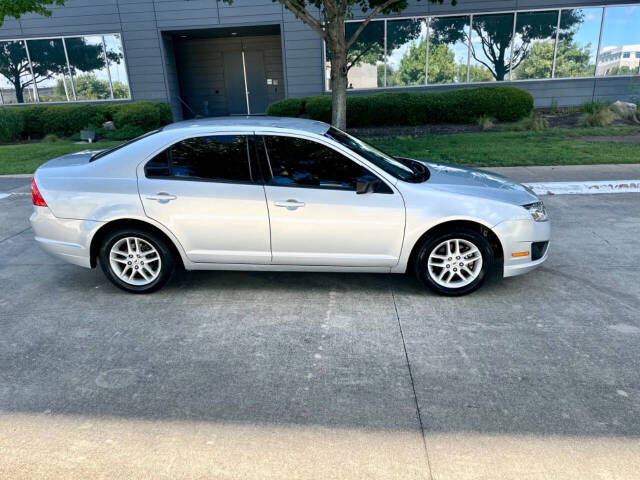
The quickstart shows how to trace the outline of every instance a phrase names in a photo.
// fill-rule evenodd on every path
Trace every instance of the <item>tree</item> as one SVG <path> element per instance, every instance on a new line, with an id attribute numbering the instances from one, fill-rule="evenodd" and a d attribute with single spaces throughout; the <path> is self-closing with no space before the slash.
<path id="1" fill-rule="evenodd" d="M 37 13 L 46 16 L 50 16 L 51 12 L 46 7 L 53 5 L 63 6 L 65 0 L 0 0 L 0 26 L 2 26 L 5 18 L 8 17 L 20 18 L 20 16 L 26 13 Z"/>
<path id="2" fill-rule="evenodd" d="M 28 44 L 33 72 L 32 78 L 25 47 L 23 41 L 14 41 L 0 42 L 0 75 L 4 76 L 14 87 L 17 103 L 24 103 L 24 89 L 58 76 L 70 75 L 67 69 L 67 62 L 61 40 L 56 39 L 48 40 L 30 40 Z M 87 72 L 106 68 L 102 44 L 89 44 L 84 37 L 76 37 L 65 40 L 71 69 L 71 74 L 75 76 L 77 71 Z M 116 52 L 107 52 L 107 56 L 110 62 L 118 64 L 121 60 L 121 55 Z"/>
<path id="3" fill-rule="evenodd" d="M 383 46 L 378 42 L 364 41 L 366 37 L 365 29 L 377 15 L 402 12 L 408 5 L 408 0 L 272 0 L 279 2 L 299 19 L 306 24 L 325 41 L 331 61 L 330 87 L 332 92 L 332 124 L 343 130 L 346 126 L 346 95 L 348 84 L 347 76 L 350 68 L 362 61 L 367 55 L 380 55 L 380 50 Z M 352 17 L 355 8 L 360 8 L 366 16 L 360 24 L 354 27 L 354 30 L 347 33 L 347 26 L 346 19 Z M 443 3 L 443 0 L 427 0 L 433 3 Z M 221 0 L 231 4 L 234 0 Z M 452 4 L 456 4 L 456 0 L 451 0 Z"/>
<path id="4" fill-rule="evenodd" d="M 532 46 L 538 41 L 552 37 L 556 34 L 557 12 L 532 12 L 519 15 L 515 30 L 516 36 L 512 55 L 511 50 L 511 43 L 514 27 L 512 14 L 482 15 L 476 15 L 473 19 L 473 42 L 469 38 L 469 29 L 466 17 L 443 18 L 433 19 L 432 24 L 433 34 L 436 42 L 451 44 L 458 42 L 471 43 L 471 55 L 481 68 L 476 72 L 483 76 L 482 67 L 486 68 L 493 78 L 499 81 L 504 80 L 510 71 L 516 69 L 527 57 Z M 560 30 L 560 38 L 564 40 L 571 39 L 575 31 L 572 27 L 578 23 L 582 23 L 584 15 L 580 9 L 563 10 L 561 17 Z"/>
<path id="5" fill-rule="evenodd" d="M 561 78 L 565 77 L 588 76 L 592 75 L 595 67 L 591 62 L 591 45 L 580 46 L 570 39 L 563 39 L 558 42 L 556 57 L 556 62 L 555 77 Z M 549 78 L 551 75 L 553 62 L 554 48 L 554 42 L 548 41 L 535 43 L 530 50 L 529 54 L 520 64 L 517 69 L 513 72 L 516 79 L 522 79 Z"/>
<path id="6" fill-rule="evenodd" d="M 95 74 L 88 74 L 77 75 L 74 79 L 74 84 L 77 100 L 109 99 L 111 92 L 108 81 L 98 79 Z M 122 82 L 114 81 L 112 85 L 114 98 L 119 99 L 128 98 L 129 93 L 126 85 Z M 54 90 L 56 96 L 64 96 L 65 92 L 71 90 L 70 80 L 66 78 L 58 80 Z"/>

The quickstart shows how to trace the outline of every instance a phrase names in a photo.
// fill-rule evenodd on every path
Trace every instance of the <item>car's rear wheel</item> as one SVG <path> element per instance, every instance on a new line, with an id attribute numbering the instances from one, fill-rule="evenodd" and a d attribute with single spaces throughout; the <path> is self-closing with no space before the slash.
<path id="1" fill-rule="evenodd" d="M 142 229 L 131 228 L 117 230 L 106 235 L 103 241 L 98 254 L 101 266 L 106 276 L 113 284 L 122 289 L 134 293 L 148 293 L 158 290 L 168 282 L 175 268 L 175 259 L 170 247 L 162 237 Z"/>
<path id="2" fill-rule="evenodd" d="M 440 294 L 453 296 L 467 294 L 478 288 L 484 280 L 493 263 L 493 253 L 489 241 L 480 233 L 474 230 L 466 228 L 457 228 L 451 231 L 439 234 L 427 239 L 421 246 L 415 258 L 414 267 L 415 274 L 430 289 Z"/>

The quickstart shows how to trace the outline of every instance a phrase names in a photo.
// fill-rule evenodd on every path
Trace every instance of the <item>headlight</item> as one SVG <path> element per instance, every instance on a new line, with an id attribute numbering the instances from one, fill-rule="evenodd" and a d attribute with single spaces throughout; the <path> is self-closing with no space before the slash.
<path id="1" fill-rule="evenodd" d="M 548 216 L 543 202 L 542 201 L 534 203 L 528 204 L 523 206 L 531 215 L 535 222 L 540 222 L 548 220 Z"/>

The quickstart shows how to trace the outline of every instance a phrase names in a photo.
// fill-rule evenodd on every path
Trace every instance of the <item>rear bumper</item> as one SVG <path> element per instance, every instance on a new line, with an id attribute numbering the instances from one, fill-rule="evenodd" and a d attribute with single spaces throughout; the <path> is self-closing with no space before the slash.
<path id="1" fill-rule="evenodd" d="M 100 226 L 102 222 L 70 219 L 62 219 L 55 217 L 48 207 L 34 207 L 34 212 L 29 219 L 35 234 L 35 239 L 44 250 L 55 257 L 70 263 L 87 268 L 91 268 L 90 253 L 90 240 L 96 229 Z"/>
<path id="2" fill-rule="evenodd" d="M 548 243 L 540 259 L 532 255 L 536 250 L 533 244 L 537 242 L 549 242 L 551 237 L 550 224 L 548 221 L 544 222 L 536 222 L 532 220 L 526 220 L 522 219 L 503 222 L 497 225 L 494 229 L 502 244 L 504 256 L 504 262 L 503 277 L 510 277 L 523 274 L 531 271 L 539 266 L 547 260 L 550 244 Z M 527 255 L 514 257 L 513 253 L 529 252 Z"/>

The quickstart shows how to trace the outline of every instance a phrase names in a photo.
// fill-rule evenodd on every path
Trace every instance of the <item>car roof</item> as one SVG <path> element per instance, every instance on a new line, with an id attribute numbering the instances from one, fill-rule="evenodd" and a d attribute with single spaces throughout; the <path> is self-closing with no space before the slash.
<path id="1" fill-rule="evenodd" d="M 230 116 L 228 117 L 216 117 L 196 119 L 178 122 L 166 126 L 162 129 L 166 131 L 173 130 L 197 130 L 211 128 L 219 128 L 230 129 L 239 128 L 244 130 L 257 129 L 283 129 L 300 131 L 323 135 L 331 127 L 326 123 L 307 119 L 283 117 L 257 116 Z"/>

